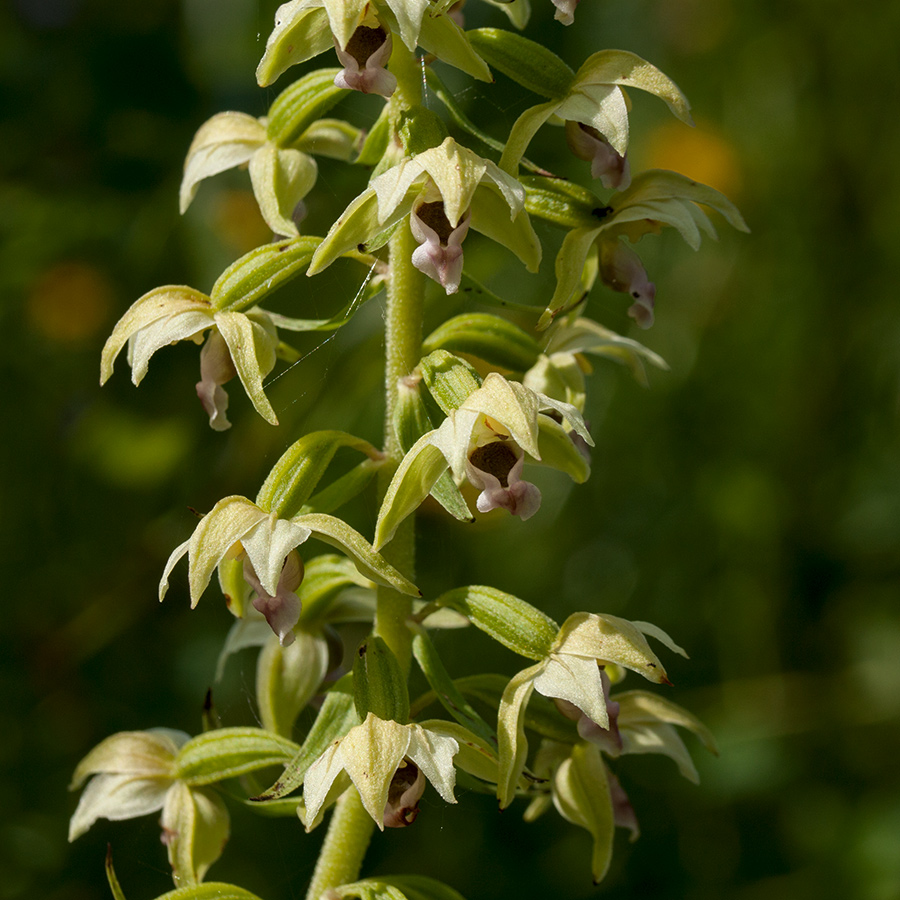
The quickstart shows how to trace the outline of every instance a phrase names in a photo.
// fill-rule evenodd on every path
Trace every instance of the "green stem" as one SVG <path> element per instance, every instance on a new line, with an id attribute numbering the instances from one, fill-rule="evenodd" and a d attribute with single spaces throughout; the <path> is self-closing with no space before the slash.
<path id="1" fill-rule="evenodd" d="M 364 809 L 358 791 L 351 786 L 337 801 L 307 894 L 307 900 L 318 900 L 323 893 L 340 885 L 354 882 L 358 877 L 364 856 L 368 847 L 375 824 L 368 812 Z"/>
<path id="2" fill-rule="evenodd" d="M 412 265 L 412 253 L 417 245 L 408 224 L 404 222 L 390 241 L 390 262 L 391 270 L 385 319 L 386 339 L 385 387 L 386 395 L 385 450 L 394 465 L 385 466 L 380 475 L 380 492 L 383 496 L 393 472 L 404 454 L 394 427 L 394 413 L 397 402 L 399 380 L 411 373 L 420 360 L 421 350 L 425 276 Z M 378 587 L 375 632 L 384 639 L 404 669 L 409 670 L 412 636 L 405 622 L 412 609 L 412 599 L 390 588 Z M 415 542 L 414 521 L 411 516 L 402 525 L 383 553 L 385 558 L 412 581 L 415 573 Z"/>
<path id="3" fill-rule="evenodd" d="M 421 350 L 425 278 L 412 264 L 411 258 L 416 245 L 408 224 L 404 222 L 390 241 L 390 274 L 385 318 L 386 340 L 385 385 L 386 394 L 385 449 L 391 460 L 380 472 L 379 489 L 382 497 L 403 452 L 393 422 L 399 379 L 410 374 L 420 360 Z M 331 819 L 306 900 L 319 900 L 322 894 L 340 885 L 357 880 L 375 823 L 363 807 L 357 791 L 351 787 L 339 800 Z M 378 587 L 374 632 L 383 637 L 406 672 L 410 667 L 412 634 L 405 623 L 412 610 L 412 599 L 391 589 Z M 392 541 L 383 551 L 384 557 L 409 578 L 414 578 L 415 547 L 414 516 L 401 525 Z"/>

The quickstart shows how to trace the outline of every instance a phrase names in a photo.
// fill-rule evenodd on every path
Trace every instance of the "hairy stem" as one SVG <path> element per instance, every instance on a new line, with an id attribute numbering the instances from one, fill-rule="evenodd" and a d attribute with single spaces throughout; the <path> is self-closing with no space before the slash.
<path id="1" fill-rule="evenodd" d="M 411 373 L 421 357 L 423 306 L 425 276 L 412 265 L 411 257 L 416 245 L 408 224 L 404 222 L 390 241 L 390 259 L 391 271 L 385 319 L 386 337 L 385 389 L 386 393 L 385 449 L 394 465 L 386 466 L 380 479 L 380 492 L 384 494 L 393 470 L 404 455 L 394 425 L 398 381 Z M 378 587 L 375 630 L 387 643 L 404 669 L 409 667 L 411 653 L 411 635 L 405 623 L 411 611 L 412 599 L 390 588 Z M 392 541 L 383 551 L 384 557 L 410 579 L 415 577 L 415 544 L 414 521 L 411 517 L 401 525 Z"/>
<path id="2" fill-rule="evenodd" d="M 364 856 L 368 847 L 375 824 L 372 818 L 364 808 L 356 789 L 352 786 L 337 801 L 305 900 L 317 900 L 328 890 L 357 880 Z"/>

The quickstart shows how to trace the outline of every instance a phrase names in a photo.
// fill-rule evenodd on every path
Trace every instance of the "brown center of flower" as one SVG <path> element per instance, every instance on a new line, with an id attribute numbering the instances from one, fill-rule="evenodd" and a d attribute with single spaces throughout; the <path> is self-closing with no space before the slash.
<path id="1" fill-rule="evenodd" d="M 419 812 L 418 802 L 424 790 L 425 779 L 418 767 L 408 758 L 404 758 L 389 784 L 388 797 L 383 819 L 384 827 L 406 827 L 414 822 Z"/>
<path id="2" fill-rule="evenodd" d="M 345 49 L 357 62 L 363 68 L 369 57 L 379 49 L 385 42 L 387 34 L 384 28 L 379 25 L 374 27 L 359 25 L 352 35 Z"/>
<path id="3" fill-rule="evenodd" d="M 508 444 L 503 441 L 495 441 L 476 448 L 469 457 L 470 461 L 474 467 L 497 478 L 500 483 L 504 488 L 508 487 L 508 475 L 517 462 L 516 454 Z"/>
<path id="4" fill-rule="evenodd" d="M 441 243 L 445 246 L 454 228 L 446 215 L 443 200 L 422 203 L 417 209 L 416 213 L 420 220 L 437 234 Z"/>

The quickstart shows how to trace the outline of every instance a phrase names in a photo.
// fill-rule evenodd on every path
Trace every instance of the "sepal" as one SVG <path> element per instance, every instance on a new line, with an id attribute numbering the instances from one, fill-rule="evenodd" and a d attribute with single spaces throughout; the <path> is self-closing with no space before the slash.
<path id="1" fill-rule="evenodd" d="M 380 719 L 406 724 L 409 720 L 409 698 L 406 680 L 395 656 L 383 639 L 377 636 L 370 636 L 358 648 L 353 670 L 354 700 L 358 716 L 363 721 L 370 712 Z"/>
<path id="2" fill-rule="evenodd" d="M 589 478 L 591 470 L 589 462 L 573 441 L 572 435 L 560 424 L 546 416 L 542 416 L 539 421 L 539 431 L 538 444 L 543 464 L 567 474 L 577 484 L 582 484 Z"/>
<path id="3" fill-rule="evenodd" d="M 572 748 L 572 753 L 557 769 L 553 777 L 553 802 L 562 816 L 570 822 L 587 830 L 591 835 L 593 842 L 591 866 L 594 883 L 598 884 L 605 877 L 611 861 L 615 824 L 613 806 L 607 771 L 599 750 L 591 744 L 579 743 Z"/>
<path id="4" fill-rule="evenodd" d="M 230 834 L 230 820 L 227 808 L 221 798 L 211 791 L 190 789 L 185 783 L 178 781 L 167 792 L 160 822 L 175 883 L 179 886 L 193 886 L 201 882 L 209 868 L 221 855 Z"/>

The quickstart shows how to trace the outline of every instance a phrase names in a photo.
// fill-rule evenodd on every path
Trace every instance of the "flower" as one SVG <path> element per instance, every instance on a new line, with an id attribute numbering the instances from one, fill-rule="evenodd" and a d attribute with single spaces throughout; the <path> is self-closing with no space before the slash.
<path id="1" fill-rule="evenodd" d="M 514 124 L 500 161 L 500 166 L 505 172 L 515 173 L 528 146 L 537 131 L 553 117 L 589 127 L 585 134 L 608 144 L 610 151 L 622 159 L 621 164 L 607 152 L 607 163 L 600 166 L 604 171 L 610 170 L 609 178 L 622 180 L 624 173 L 624 159 L 628 145 L 629 134 L 628 103 L 623 88 L 632 87 L 654 94 L 664 101 L 675 116 L 687 124 L 693 125 L 689 103 L 676 84 L 657 68 L 633 53 L 617 50 L 605 50 L 591 55 L 577 71 L 563 96 L 534 106 L 523 112 Z M 623 170 L 619 175 L 612 174 L 616 168 Z"/>
<path id="2" fill-rule="evenodd" d="M 197 132 L 188 150 L 180 192 L 180 212 L 184 214 L 196 194 L 200 181 L 228 169 L 248 164 L 253 191 L 266 224 L 276 235 L 295 236 L 299 234 L 294 212 L 315 184 L 318 170 L 314 158 L 297 147 L 281 147 L 267 137 L 266 121 L 238 112 L 224 112 L 216 115 L 203 124 Z"/>
<path id="3" fill-rule="evenodd" d="M 561 313 L 567 309 L 573 296 L 579 299 L 583 296 L 582 271 L 592 257 L 598 258 L 600 279 L 613 290 L 629 294 L 634 302 L 627 312 L 643 329 L 652 326 L 655 287 L 649 280 L 638 256 L 622 240 L 637 242 L 644 234 L 660 232 L 664 226 L 674 227 L 694 250 L 699 248 L 702 231 L 715 239 L 716 232 L 708 216 L 698 203 L 716 209 L 736 230 L 749 231 L 740 213 L 722 193 L 677 173 L 651 169 L 636 176 L 628 189 L 612 196 L 606 208 L 595 210 L 592 222 L 571 229 L 565 237 L 555 263 L 557 283 L 553 296 L 538 325 L 544 329 Z"/>
<path id="4" fill-rule="evenodd" d="M 569 25 L 573 24 L 575 10 L 580 0 L 553 0 L 553 3 L 557 8 L 554 18 L 558 21 L 565 25 Z"/>
<path id="5" fill-rule="evenodd" d="M 292 0 L 278 8 L 275 15 L 275 26 L 268 39 L 265 52 L 256 71 L 259 86 L 269 86 L 289 67 L 308 60 L 334 46 L 345 69 L 338 77 L 345 83 L 339 85 L 388 95 L 393 88 L 390 82 L 394 77 L 383 68 L 390 54 L 391 35 L 399 35 L 410 52 L 420 45 L 429 53 L 483 81 L 492 81 L 488 67 L 472 48 L 464 32 L 444 10 L 433 12 L 429 0 L 379 0 L 375 3 L 368 0 Z M 378 34 L 359 33 L 360 27 L 384 33 L 383 41 Z"/>
<path id="6" fill-rule="evenodd" d="M 584 613 L 576 613 L 569 617 L 560 629 L 551 651 L 544 659 L 520 672 L 511 679 L 501 698 L 498 728 L 499 755 L 502 777 L 498 787 L 501 808 L 509 805 L 515 795 L 515 786 L 522 771 L 527 753 L 527 742 L 524 732 L 524 720 L 526 705 L 534 690 L 547 697 L 569 704 L 602 729 L 608 731 L 604 741 L 617 743 L 614 733 L 615 717 L 611 720 L 604 674 L 600 667 L 620 667 L 632 670 L 657 683 L 670 684 L 662 664 L 650 648 L 644 635 L 653 636 L 675 652 L 686 655 L 662 630 L 648 623 L 630 621 L 613 616 Z"/>
<path id="7" fill-rule="evenodd" d="M 200 343 L 204 332 L 211 330 L 201 354 L 201 380 L 197 385 L 197 393 L 210 418 L 211 428 L 221 431 L 231 427 L 226 415 L 228 398 L 221 386 L 237 374 L 258 413 L 272 424 L 278 424 L 277 417 L 263 390 L 263 378 L 274 368 L 278 343 L 276 328 L 268 314 L 256 307 L 244 312 L 217 310 L 208 296 L 192 288 L 184 286 L 164 286 L 150 291 L 135 302 L 115 326 L 102 351 L 100 384 L 104 384 L 112 374 L 115 360 L 127 342 L 133 384 L 138 385 L 146 374 L 150 359 L 161 347 L 184 340 Z"/>
<path id="8" fill-rule="evenodd" d="M 384 560 L 358 532 L 336 517 L 317 513 L 299 515 L 286 519 L 264 510 L 245 497 L 235 495 L 224 498 L 202 519 L 189 539 L 174 549 L 166 565 L 159 587 L 159 598 L 163 599 L 168 589 L 168 579 L 174 567 L 183 556 L 188 555 L 191 605 L 195 606 L 208 585 L 215 569 L 224 561 L 237 558 L 244 559 L 245 579 L 256 592 L 255 608 L 264 614 L 270 626 L 285 647 L 293 640 L 292 630 L 300 614 L 300 605 L 294 592 L 302 577 L 302 564 L 293 550 L 313 535 L 341 549 L 363 575 L 380 584 L 391 586 L 404 593 L 418 597 L 419 590 Z"/>
<path id="9" fill-rule="evenodd" d="M 600 179 L 603 187 L 608 189 L 623 190 L 629 186 L 631 178 L 627 156 L 616 151 L 605 137 L 593 127 L 579 122 L 567 121 L 565 127 L 566 141 L 573 154 L 580 159 L 591 162 L 591 176 L 595 179 Z"/>
<path id="10" fill-rule="evenodd" d="M 380 829 L 406 826 L 414 821 L 418 812 L 417 806 L 427 779 L 447 803 L 454 803 L 455 771 L 452 760 L 460 748 L 455 739 L 415 724 L 404 725 L 392 720 L 381 719 L 370 712 L 363 723 L 349 730 L 345 736 L 332 744 L 308 769 L 304 778 L 304 810 L 302 817 L 308 832 L 321 821 L 323 812 L 352 782 L 359 792 L 363 805 Z"/>
<path id="11" fill-rule="evenodd" d="M 462 241 L 470 227 L 507 247 L 523 261 L 530 271 L 537 271 L 541 255 L 540 244 L 524 208 L 525 194 L 522 184 L 491 163 L 447 137 L 441 144 L 402 161 L 373 180 L 367 190 L 354 200 L 334 225 L 314 255 L 308 274 L 315 275 L 345 252 L 365 243 L 409 216 L 412 232 L 419 245 L 412 257 L 414 265 L 443 286 L 448 294 L 457 292 L 463 264 Z"/>
<path id="12" fill-rule="evenodd" d="M 74 774 L 70 789 L 77 789 L 90 777 L 70 822 L 69 842 L 86 832 L 99 817 L 115 821 L 133 818 L 162 810 L 161 825 L 163 842 L 166 846 L 176 885 L 200 883 L 208 869 L 220 856 L 230 830 L 229 815 L 220 798 L 210 789 L 191 787 L 177 778 L 176 758 L 179 748 L 190 738 L 186 733 L 160 728 L 142 732 L 124 732 L 113 735 L 99 744 L 80 762 Z"/>
<path id="13" fill-rule="evenodd" d="M 662 358 L 639 342 L 615 333 L 589 318 L 579 317 L 570 322 L 560 318 L 548 332 L 543 352 L 535 363 L 523 376 L 523 384 L 530 389 L 569 403 L 580 411 L 584 410 L 586 397 L 584 376 L 592 370 L 584 358 L 584 354 L 595 354 L 625 365 L 638 382 L 646 387 L 648 383 L 644 361 L 667 371 L 668 366 Z"/>
<path id="14" fill-rule="evenodd" d="M 481 490 L 476 504 L 480 513 L 502 508 L 524 520 L 533 515 L 540 506 L 541 495 L 537 487 L 521 479 L 525 456 L 541 461 L 539 440 L 571 442 L 566 431 L 541 410 L 550 410 L 560 416 L 566 424 L 592 446 L 593 442 L 580 414 L 573 406 L 537 393 L 494 372 L 486 377 L 481 387 L 474 391 L 439 426 L 416 441 L 402 460 L 388 488 L 376 527 L 376 544 L 379 548 L 389 541 L 399 524 L 425 499 L 440 476 L 449 468 L 458 480 L 466 479 Z M 562 468 L 578 480 L 585 481 L 590 470 L 582 460 L 577 470 L 559 463 L 561 458 L 555 454 L 550 464 Z"/>

